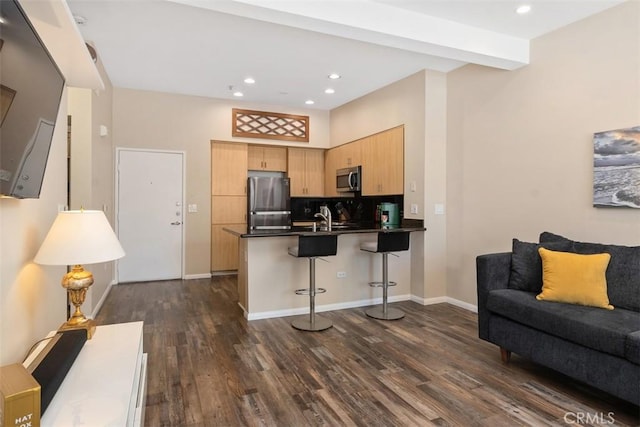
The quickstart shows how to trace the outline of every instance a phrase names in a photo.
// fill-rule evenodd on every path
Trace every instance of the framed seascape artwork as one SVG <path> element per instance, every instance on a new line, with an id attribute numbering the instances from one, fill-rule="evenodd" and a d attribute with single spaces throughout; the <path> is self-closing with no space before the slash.
<path id="1" fill-rule="evenodd" d="M 594 169 L 593 192 L 593 206 L 598 207 L 627 207 L 640 209 L 640 125 L 631 128 L 599 132 L 594 134 Z"/>

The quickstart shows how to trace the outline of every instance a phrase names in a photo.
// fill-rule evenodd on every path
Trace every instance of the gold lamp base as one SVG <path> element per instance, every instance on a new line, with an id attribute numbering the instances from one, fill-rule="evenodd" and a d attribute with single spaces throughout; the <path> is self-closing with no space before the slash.
<path id="1" fill-rule="evenodd" d="M 62 286 L 67 290 L 70 300 L 75 307 L 75 311 L 69 320 L 61 325 L 60 331 L 66 330 L 85 329 L 87 332 L 87 339 L 91 339 L 95 331 L 96 325 L 95 320 L 86 318 L 80 308 L 85 301 L 87 289 L 93 284 L 93 277 L 91 272 L 87 271 L 80 265 L 75 265 L 70 272 L 63 277 Z"/>

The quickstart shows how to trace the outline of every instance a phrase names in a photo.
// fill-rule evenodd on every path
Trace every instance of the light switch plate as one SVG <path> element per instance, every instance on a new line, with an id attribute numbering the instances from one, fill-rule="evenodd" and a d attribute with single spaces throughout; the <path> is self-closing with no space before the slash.
<path id="1" fill-rule="evenodd" d="M 434 213 L 437 215 L 444 215 L 444 205 L 442 204 L 435 204 Z"/>
<path id="2" fill-rule="evenodd" d="M 198 209 L 197 204 L 188 204 L 188 212 L 191 213 L 197 213 L 198 211 Z"/>

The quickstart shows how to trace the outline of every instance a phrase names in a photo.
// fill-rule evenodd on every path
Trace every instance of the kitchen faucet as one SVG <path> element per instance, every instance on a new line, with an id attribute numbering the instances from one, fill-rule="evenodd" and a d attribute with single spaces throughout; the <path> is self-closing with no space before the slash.
<path id="1" fill-rule="evenodd" d="M 320 206 L 320 212 L 315 214 L 314 217 L 321 217 L 327 225 L 327 231 L 331 231 L 332 229 L 332 217 L 330 209 L 325 205 L 321 205 L 323 206 Z"/>

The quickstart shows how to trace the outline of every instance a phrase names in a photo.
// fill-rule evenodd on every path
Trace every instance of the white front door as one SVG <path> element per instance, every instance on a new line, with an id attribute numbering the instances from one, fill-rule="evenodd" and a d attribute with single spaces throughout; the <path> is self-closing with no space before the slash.
<path id="1" fill-rule="evenodd" d="M 176 152 L 152 151 L 117 149 L 117 224 L 118 236 L 126 255 L 117 262 L 118 283 L 126 282 L 177 279 L 182 277 L 183 247 L 183 174 L 184 154 Z"/>

